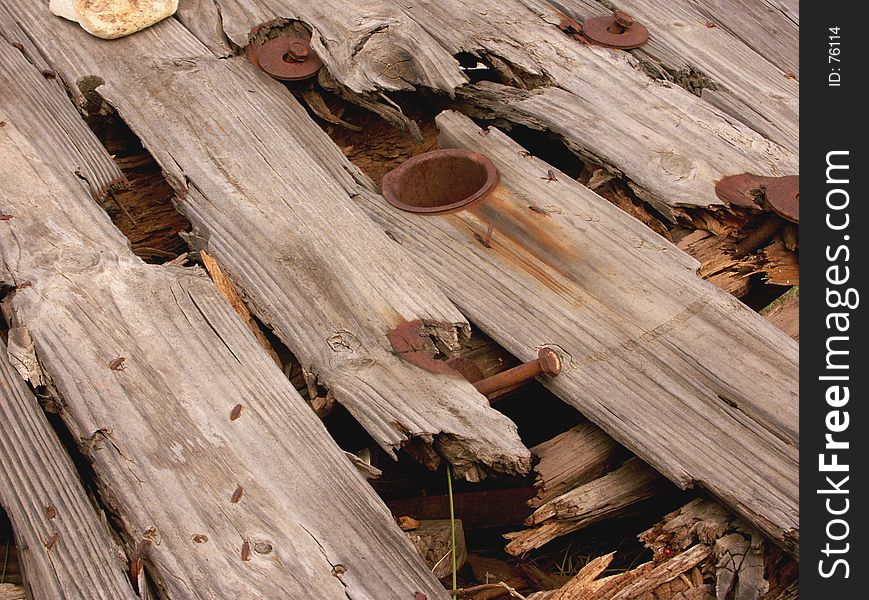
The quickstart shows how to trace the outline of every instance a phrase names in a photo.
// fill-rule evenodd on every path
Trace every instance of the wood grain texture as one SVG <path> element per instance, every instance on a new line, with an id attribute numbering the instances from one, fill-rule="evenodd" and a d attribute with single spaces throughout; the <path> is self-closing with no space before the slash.
<path id="1" fill-rule="evenodd" d="M 7 359 L 6 345 L 0 340 L 0 463 L 0 502 L 12 522 L 31 598 L 103 599 L 108 600 L 136 598 L 125 573 L 123 555 L 110 533 L 103 514 L 95 509 L 82 486 L 75 468 L 33 394 Z"/>
<path id="2" fill-rule="evenodd" d="M 798 534 L 798 425 L 797 346 L 791 339 L 731 296 L 696 277 L 697 262 L 658 235 L 562 173 L 531 157 L 498 130 L 482 131 L 466 117 L 448 111 L 438 117 L 442 147 L 463 147 L 488 155 L 501 172 L 501 185 L 484 201 L 451 215 L 423 217 L 397 211 L 375 196 L 359 196 L 367 211 L 428 269 L 456 303 L 480 328 L 521 360 L 533 360 L 540 346 L 551 346 L 561 353 L 565 368 L 557 378 L 544 379 L 545 385 L 657 470 L 682 487 L 702 485 L 791 551 L 795 551 Z M 492 224 L 493 230 L 489 249 L 478 241 Z"/>
<path id="3" fill-rule="evenodd" d="M 619 468 L 602 476 L 580 484 L 537 508 L 525 523 L 531 528 L 504 535 L 512 541 L 505 547 L 508 553 L 518 555 L 540 547 L 556 538 L 608 519 L 616 519 L 636 510 L 637 504 L 662 492 L 668 485 L 665 479 L 653 469 L 636 458 L 632 458 Z"/>
<path id="4" fill-rule="evenodd" d="M 529 504 L 535 508 L 577 487 L 603 475 L 616 466 L 620 453 L 620 447 L 612 438 L 592 423 L 582 423 L 555 437 L 531 448 L 532 455 L 540 461 L 535 465 L 538 493 Z"/>
<path id="5" fill-rule="evenodd" d="M 69 110 L 69 102 L 59 82 L 42 74 L 19 50 L 0 38 L 0 88 L 10 101 L 5 103 L 9 122 L 26 121 L 35 128 L 34 135 L 52 141 L 43 148 L 47 160 L 76 174 L 87 189 L 96 197 L 101 197 L 113 186 L 120 185 L 124 179 L 123 174 L 103 148 L 92 132 L 84 125 L 75 110 Z M 5 7 L 0 6 L 0 33 L 6 25 Z M 36 111 L 45 118 L 37 120 L 29 119 L 29 113 Z M 55 135 L 58 129 L 69 133 L 61 136 Z"/>
<path id="6" fill-rule="evenodd" d="M 649 0 L 627 0 L 618 2 L 618 8 L 627 12 L 649 29 L 649 42 L 631 53 L 642 61 L 644 70 L 692 89 L 696 95 L 792 152 L 798 153 L 798 50 L 797 41 L 798 25 L 762 2 L 745 3 L 738 0 L 711 3 L 703 0 L 680 0 L 663 4 Z M 557 14 L 562 12 L 578 21 L 611 13 L 604 3 L 596 0 L 526 0 L 529 6 L 538 10 L 556 23 Z"/>
<path id="7" fill-rule="evenodd" d="M 3 94 L 0 119 L 7 122 L 0 130 L 0 206 L 15 217 L 0 223 L 1 282 L 17 288 L 7 302 L 12 363 L 32 381 L 46 385 L 59 403 L 60 417 L 93 467 L 100 498 L 119 526 L 128 556 L 142 548 L 145 572 L 161 598 L 282 597 L 317 600 L 412 598 L 418 591 L 433 599 L 448 597 L 393 521 L 386 507 L 349 462 L 317 418 L 201 269 L 147 266 L 130 252 L 124 239 L 64 165 L 52 165 L 41 150 L 49 142 L 24 120 L 9 121 L 5 105 L 15 99 Z M 236 421 L 229 418 L 236 403 L 245 407 Z"/>
<path id="8" fill-rule="evenodd" d="M 714 182 L 724 175 L 745 170 L 782 174 L 798 172 L 795 154 L 771 142 L 680 87 L 652 80 L 638 68 L 637 60 L 625 52 L 579 44 L 558 30 L 555 15 L 539 15 L 518 2 L 474 3 L 473 7 L 456 0 L 412 3 L 407 10 L 452 52 L 463 50 L 499 57 L 522 77 L 541 78 L 549 84 L 528 91 L 483 84 L 461 88 L 457 93 L 472 103 L 478 94 L 490 117 L 503 116 L 506 120 L 550 131 L 561 137 L 575 152 L 627 175 L 641 196 L 667 215 L 672 206 L 714 206 L 723 204 L 714 193 Z"/>
<path id="9" fill-rule="evenodd" d="M 249 28 L 276 17 L 300 18 L 313 28 L 313 48 L 323 59 L 331 79 L 350 90 L 376 99 L 382 91 L 423 87 L 451 95 L 457 94 L 482 117 L 505 120 L 556 133 L 577 153 L 629 178 L 641 196 L 669 217 L 677 206 L 703 207 L 724 205 L 714 193 L 714 182 L 726 175 L 747 171 L 774 176 L 797 173 L 797 153 L 772 141 L 673 83 L 653 80 L 643 72 L 638 60 L 626 52 L 581 45 L 558 30 L 557 12 L 547 5 L 528 6 L 521 0 L 474 3 L 457 0 L 387 2 L 380 0 L 353 3 L 301 1 L 289 4 L 276 0 L 215 0 L 220 6 L 226 34 L 239 45 L 245 45 Z M 509 85 L 466 85 L 467 77 L 453 57 L 463 52 L 492 63 Z M 769 100 L 787 104 L 793 97 L 782 92 L 784 99 Z M 787 130 L 787 123 L 774 123 L 776 128 Z M 763 13 L 754 15 L 763 24 Z"/>
<path id="10" fill-rule="evenodd" d="M 97 74 L 104 83 L 98 90 L 147 146 L 178 195 L 178 208 L 193 224 L 192 244 L 211 253 L 259 318 L 282 339 L 316 381 L 349 410 L 390 455 L 411 439 L 449 459 L 457 475 L 476 480 L 491 472 L 524 473 L 530 469 L 530 453 L 520 442 L 514 423 L 490 407 L 462 377 L 430 373 L 398 358 L 387 339 L 388 332 L 402 323 L 419 319 L 432 323 L 432 334 L 448 349 L 459 349 L 458 337 L 469 335 L 468 322 L 428 277 L 359 210 L 349 197 L 360 193 L 365 177 L 352 166 L 285 88 L 241 58 L 218 59 L 175 19 L 168 19 L 136 35 L 106 43 L 78 30 L 39 7 L 15 0 L 9 7 L 21 19 L 28 19 L 45 54 L 68 83 Z M 434 467 L 440 458 L 426 449 L 426 462 Z"/>

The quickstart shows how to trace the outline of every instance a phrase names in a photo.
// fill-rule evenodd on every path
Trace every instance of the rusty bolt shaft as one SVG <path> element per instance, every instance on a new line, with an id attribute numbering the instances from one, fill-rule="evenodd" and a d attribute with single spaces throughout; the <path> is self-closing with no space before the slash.
<path id="1" fill-rule="evenodd" d="M 544 374 L 553 377 L 559 374 L 561 370 L 561 361 L 559 355 L 553 350 L 549 348 L 541 348 L 538 353 L 538 359 L 520 365 L 476 382 L 474 386 L 481 394 L 488 395 L 500 390 L 523 383 Z"/>

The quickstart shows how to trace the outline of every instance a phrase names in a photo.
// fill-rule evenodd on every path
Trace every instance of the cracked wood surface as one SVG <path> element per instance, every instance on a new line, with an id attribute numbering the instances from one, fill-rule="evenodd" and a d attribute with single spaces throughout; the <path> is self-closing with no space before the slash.
<path id="1" fill-rule="evenodd" d="M 6 345 L 0 339 L 0 503 L 10 518 L 16 533 L 16 541 L 32 599 L 55 598 L 107 600 L 137 599 L 126 577 L 122 552 L 110 535 L 103 513 L 97 511 L 88 498 L 70 458 L 48 421 L 36 398 L 8 361 Z"/>
<path id="2" fill-rule="evenodd" d="M 0 206 L 10 218 L 0 222 L 0 283 L 14 288 L 4 310 L 11 326 L 8 352 L 17 370 L 35 385 L 45 385 L 59 404 L 60 417 L 95 472 L 98 495 L 118 526 L 128 557 L 142 548 L 145 573 L 162 598 L 308 598 L 312 600 L 412 598 L 419 592 L 431 599 L 448 597 L 392 519 L 384 504 L 356 471 L 323 426 L 201 269 L 148 266 L 135 256 L 75 173 L 90 152 L 99 155 L 99 146 L 71 105 L 55 105 L 41 98 L 47 91 L 20 81 L 21 93 L 0 95 Z M 63 136 L 82 142 L 58 160 L 48 146 Z M 58 536 L 54 551 L 61 552 L 71 540 Z M 74 578 L 84 581 L 83 565 L 74 564 Z M 15 493 L 26 499 L 31 491 L 18 486 Z"/>
<path id="3" fill-rule="evenodd" d="M 629 13 L 651 31 L 648 43 L 631 53 L 641 60 L 644 69 L 682 85 L 702 87 L 693 93 L 795 154 L 798 150 L 798 29 L 798 22 L 766 2 L 682 0 L 663 3 L 652 0 L 620 0 L 618 8 Z M 551 7 L 582 22 L 585 18 L 611 14 L 603 3 L 596 0 L 524 0 L 551 19 Z"/>
<path id="4" fill-rule="evenodd" d="M 467 336 L 470 329 L 464 317 L 408 257 L 356 207 L 351 197 L 361 192 L 364 178 L 342 155 L 286 89 L 241 58 L 218 59 L 173 17 L 133 36 L 109 42 L 93 38 L 39 6 L 23 0 L 7 3 L 18 22 L 26 22 L 37 49 L 74 91 L 81 78 L 99 76 L 98 93 L 115 108 L 152 154 L 178 195 L 177 207 L 194 225 L 193 245 L 208 251 L 243 294 L 257 316 L 270 327 L 339 403 L 343 404 L 389 454 L 412 439 L 416 454 L 433 467 L 440 459 L 427 445 L 451 462 L 457 474 L 475 481 L 490 472 L 525 473 L 530 467 L 530 453 L 520 442 L 514 423 L 496 411 L 462 377 L 430 373 L 399 359 L 387 340 L 387 333 L 402 323 L 419 319 L 433 323 L 432 334 L 449 349 L 458 349 L 458 336 Z"/>
<path id="5" fill-rule="evenodd" d="M 435 276 L 449 296 L 483 331 L 521 360 L 533 360 L 539 346 L 549 345 L 561 351 L 565 367 L 559 377 L 542 380 L 547 387 L 680 487 L 703 486 L 790 551 L 796 551 L 798 535 L 798 355 L 796 343 L 738 300 L 697 277 L 697 262 L 640 223 L 578 183 L 531 156 L 498 130 L 481 131 L 469 118 L 447 111 L 437 118 L 441 147 L 462 147 L 488 155 L 500 171 L 502 183 L 487 199 L 460 212 L 439 216 L 419 216 L 400 212 L 372 195 L 359 196 L 368 213 Z M 492 224 L 491 249 L 478 242 Z"/>
<path id="6" fill-rule="evenodd" d="M 250 28 L 275 17 L 300 18 L 313 28 L 313 48 L 323 59 L 330 77 L 357 93 L 375 97 L 384 91 L 426 88 L 460 97 L 478 116 L 555 132 L 574 152 L 629 178 L 638 194 L 672 219 L 674 207 L 724 206 L 713 190 L 715 181 L 728 174 L 751 172 L 779 176 L 798 172 L 797 153 L 774 142 L 677 85 L 652 79 L 642 71 L 638 59 L 625 52 L 582 45 L 558 30 L 558 11 L 540 2 L 510 0 L 483 3 L 448 0 L 434 2 L 369 0 L 365 2 L 253 0 L 217 0 L 227 36 L 240 46 L 246 44 Z M 790 141 L 794 116 L 791 105 L 794 83 L 787 81 L 762 86 L 782 99 L 770 99 L 780 110 L 764 111 L 764 131 L 777 130 Z M 511 85 L 485 84 L 465 85 L 467 78 L 453 55 L 472 53 L 489 61 Z M 765 10 L 753 10 L 745 21 L 757 27 L 768 26 Z M 728 82 L 741 89 L 750 85 L 732 75 Z M 220 40 L 214 35 L 206 43 L 217 44 Z M 766 46 L 758 46 L 755 52 L 764 53 Z"/>

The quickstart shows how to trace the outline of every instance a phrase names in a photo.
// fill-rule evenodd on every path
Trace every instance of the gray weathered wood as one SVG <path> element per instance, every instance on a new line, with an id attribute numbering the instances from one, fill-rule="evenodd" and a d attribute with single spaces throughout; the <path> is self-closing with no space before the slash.
<path id="1" fill-rule="evenodd" d="M 780 13 L 757 10 L 758 1 L 750 11 L 740 0 L 710 3 L 703 0 L 678 0 L 663 4 L 652 0 L 622 0 L 617 4 L 650 30 L 650 42 L 631 52 L 642 61 L 644 69 L 672 80 L 686 88 L 694 88 L 694 93 L 778 144 L 796 153 L 798 149 L 798 68 L 797 25 Z M 603 3 L 595 0 L 524 0 L 546 18 L 557 24 L 560 12 L 580 21 L 611 12 Z"/>
<path id="2" fill-rule="evenodd" d="M 458 336 L 467 336 L 470 328 L 462 315 L 411 259 L 359 211 L 350 198 L 364 189 L 358 181 L 364 179 L 280 83 L 260 72 L 243 58 L 217 59 L 175 19 L 168 19 L 133 36 L 109 42 L 99 40 L 28 2 L 15 0 L 9 9 L 28 26 L 64 80 L 73 83 L 86 76 L 99 76 L 105 83 L 97 89 L 137 134 L 161 166 L 178 195 L 178 208 L 194 225 L 194 243 L 214 256 L 262 321 L 269 325 L 334 399 L 344 405 L 390 454 L 410 440 L 432 446 L 452 463 L 456 473 L 474 481 L 489 472 L 526 473 L 530 467 L 530 455 L 517 436 L 515 424 L 494 409 L 464 379 L 428 372 L 398 358 L 387 339 L 388 332 L 406 321 L 422 319 L 433 323 L 432 334 L 449 348 L 458 348 Z M 439 457 L 427 449 L 426 462 L 435 467 Z"/>
<path id="3" fill-rule="evenodd" d="M 0 503 L 11 519 L 32 598 L 104 599 L 108 600 L 137 598 L 126 577 L 123 555 L 109 532 L 104 515 L 91 504 L 72 463 L 33 394 L 8 362 L 5 344 L 0 340 L 0 464 Z"/>
<path id="4" fill-rule="evenodd" d="M 592 423 L 583 423 L 549 440 L 531 448 L 532 455 L 540 461 L 534 466 L 537 477 L 536 485 L 538 492 L 530 504 L 535 508 L 579 486 L 603 475 L 616 466 L 619 456 L 624 452 L 612 438 Z"/>
<path id="5" fill-rule="evenodd" d="M 638 60 L 626 52 L 582 45 L 557 30 L 557 19 L 518 0 L 475 2 L 456 0 L 387 2 L 383 0 L 350 3 L 310 0 L 288 3 L 281 0 L 214 0 L 220 5 L 226 34 L 239 45 L 245 45 L 249 28 L 275 17 L 299 17 L 314 28 L 313 48 L 321 55 L 330 75 L 343 87 L 375 97 L 383 91 L 428 88 L 451 95 L 457 93 L 484 118 L 499 118 L 556 133 L 577 153 L 628 177 L 641 196 L 671 218 L 675 206 L 703 207 L 724 205 L 714 192 L 714 182 L 725 175 L 749 171 L 773 176 L 797 173 L 796 153 L 781 147 L 677 85 L 651 79 L 640 68 Z M 462 52 L 476 54 L 499 66 L 502 76 L 513 81 L 512 85 L 536 88 L 530 91 L 508 86 L 488 85 L 465 86 L 466 76 L 453 56 Z"/>
<path id="6" fill-rule="evenodd" d="M 651 465 L 683 488 L 701 484 L 792 552 L 798 536 L 798 424 L 797 345 L 775 327 L 725 292 L 696 277 L 697 262 L 640 223 L 578 183 L 531 156 L 497 130 L 482 131 L 466 117 L 448 112 L 438 116 L 442 147 L 465 147 L 489 155 L 501 172 L 501 184 L 487 199 L 465 210 L 442 216 L 420 216 L 395 210 L 378 197 L 363 196 L 365 209 L 423 264 L 474 323 L 521 360 L 532 360 L 541 345 L 557 348 L 566 365 L 558 377 L 544 380 L 546 386 Z M 489 249 L 479 242 L 491 223 L 493 230 Z"/>
<path id="7" fill-rule="evenodd" d="M 5 315 L 11 325 L 9 354 L 19 373 L 52 391 L 64 423 L 94 470 L 100 498 L 118 526 L 128 557 L 142 548 L 145 571 L 161 598 L 240 598 L 285 597 L 316 600 L 412 598 L 418 591 L 433 599 L 447 596 L 392 519 L 384 504 L 355 470 L 320 422 L 202 270 L 149 266 L 140 261 L 66 164 L 54 164 L 48 143 L 64 134 L 78 140 L 85 123 L 53 118 L 33 97 L 29 114 L 22 106 L 6 110 L 22 97 L 0 94 L 0 206 L 11 218 L 0 222 L 0 283 L 15 288 L 7 302 Z M 34 123 L 42 118 L 57 127 L 52 137 L 42 136 Z M 56 544 L 79 543 L 74 535 Z M 235 420 L 231 417 L 237 404 L 243 407 Z"/>
<path id="8" fill-rule="evenodd" d="M 635 510 L 637 503 L 655 496 L 668 486 L 667 482 L 653 469 L 636 458 L 632 458 L 619 468 L 610 473 L 584 483 L 543 504 L 529 518 L 526 523 L 530 528 L 522 531 L 511 533 L 504 536 L 511 540 L 506 549 L 510 554 L 519 555 L 539 547 L 556 538 L 608 519 L 618 518 Z"/>

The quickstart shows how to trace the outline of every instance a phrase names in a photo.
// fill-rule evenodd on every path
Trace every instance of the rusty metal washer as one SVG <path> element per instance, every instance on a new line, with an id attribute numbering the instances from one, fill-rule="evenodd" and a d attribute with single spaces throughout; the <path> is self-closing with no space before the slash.
<path id="1" fill-rule="evenodd" d="M 265 72 L 276 79 L 284 81 L 295 81 L 307 79 L 315 75 L 322 66 L 322 61 L 311 51 L 309 41 L 303 38 L 286 36 L 270 39 L 254 49 L 257 64 Z"/>
<path id="2" fill-rule="evenodd" d="M 634 20 L 632 16 L 622 11 L 616 10 L 612 15 L 586 19 L 582 25 L 582 33 L 585 38 L 598 45 L 625 50 L 640 47 L 648 41 L 649 35 L 647 28 Z"/>

